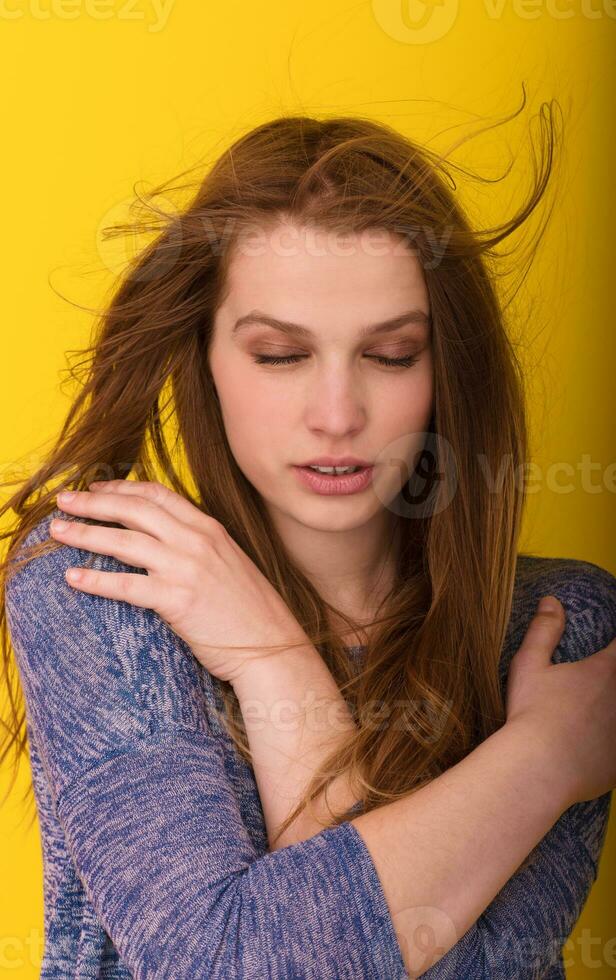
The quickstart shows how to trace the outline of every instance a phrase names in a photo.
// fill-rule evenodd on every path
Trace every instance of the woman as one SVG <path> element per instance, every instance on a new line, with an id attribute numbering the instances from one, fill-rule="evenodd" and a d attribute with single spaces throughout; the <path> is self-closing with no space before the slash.
<path id="1" fill-rule="evenodd" d="M 13 741 L 26 725 L 45 859 L 45 951 L 41 977 L 212 977 L 563 977 L 562 949 L 596 876 L 616 773 L 611 753 L 616 666 L 614 577 L 590 562 L 518 555 L 526 440 L 521 378 L 488 262 L 495 245 L 523 223 L 544 194 L 551 168 L 553 132 L 546 124 L 544 153 L 531 198 L 510 222 L 490 232 L 473 231 L 440 172 L 446 163 L 387 128 L 364 119 L 277 119 L 248 133 L 217 161 L 192 200 L 135 262 L 104 314 L 84 384 L 49 460 L 7 503 L 21 517 L 7 558 L 6 609 L 26 709 L 13 718 Z M 165 436 L 164 422 L 173 416 L 196 492 L 180 476 Z M 357 474 L 316 473 L 321 464 L 359 465 Z M 64 486 L 79 490 L 71 499 L 54 496 Z M 161 406 L 166 382 L 172 414 Z"/>

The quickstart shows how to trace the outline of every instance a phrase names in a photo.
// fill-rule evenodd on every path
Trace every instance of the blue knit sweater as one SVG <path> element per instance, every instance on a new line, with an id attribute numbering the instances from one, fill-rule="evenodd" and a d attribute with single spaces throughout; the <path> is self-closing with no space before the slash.
<path id="1" fill-rule="evenodd" d="M 304 841 L 270 853 L 261 805 L 252 767 L 237 753 L 218 716 L 223 707 L 218 681 L 199 664 L 186 644 L 151 610 L 79 591 L 67 585 L 63 572 L 71 565 L 136 571 L 115 558 L 64 546 L 25 565 L 7 584 L 7 618 L 25 698 L 30 757 L 44 857 L 45 946 L 41 978 L 169 980 L 396 980 L 407 975 L 376 866 L 351 820 Z M 574 926 L 597 874 L 611 798 L 609 793 L 568 808 L 459 942 L 422 976 L 437 979 L 563 978 L 562 947 Z M 553 660 L 577 660 L 605 646 L 616 633 L 616 578 L 600 567 L 581 560 L 518 556 L 514 606 L 500 660 L 503 691 L 509 662 L 543 594 L 557 594 L 566 609 L 567 625 Z M 32 530 L 24 544 L 47 539 L 52 516 L 67 516 L 57 509 Z"/>

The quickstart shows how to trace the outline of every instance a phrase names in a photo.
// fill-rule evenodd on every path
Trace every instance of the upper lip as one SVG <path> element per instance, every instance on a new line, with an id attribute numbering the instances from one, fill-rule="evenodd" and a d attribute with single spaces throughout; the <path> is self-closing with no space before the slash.
<path id="1" fill-rule="evenodd" d="M 364 460 L 348 456 L 337 458 L 326 456 L 312 459 L 304 463 L 298 465 L 305 466 L 340 467 L 353 466 L 368 466 L 373 465 Z"/>

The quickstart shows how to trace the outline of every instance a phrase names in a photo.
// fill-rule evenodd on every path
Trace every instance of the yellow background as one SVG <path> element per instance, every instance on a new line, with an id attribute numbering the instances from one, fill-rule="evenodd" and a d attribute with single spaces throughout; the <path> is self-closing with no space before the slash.
<path id="1" fill-rule="evenodd" d="M 515 156 L 512 179 L 477 187 L 472 209 L 499 221 L 530 182 L 529 117 L 545 99 L 558 98 L 567 120 L 556 212 L 526 290 L 525 356 L 533 393 L 533 442 L 536 482 L 528 503 L 522 547 L 544 555 L 583 558 L 616 572 L 613 509 L 615 485 L 609 420 L 613 403 L 613 229 L 615 225 L 612 161 L 616 5 L 608 0 L 464 0 L 344 2 L 340 0 L 256 4 L 231 0 L 216 4 L 183 0 L 0 0 L 1 71 L 3 75 L 3 296 L 2 473 L 12 472 L 17 461 L 30 469 L 40 464 L 41 446 L 57 432 L 69 404 L 58 388 L 66 351 L 86 345 L 92 320 L 61 297 L 84 305 L 102 302 L 118 257 L 101 239 L 101 227 L 122 214 L 136 180 L 146 188 L 217 151 L 246 129 L 283 112 L 368 115 L 442 150 L 463 133 L 515 111 L 526 85 L 530 103 L 520 118 L 477 140 L 453 158 L 493 177 Z M 25 765 L 16 790 L 0 814 L 0 975 L 17 979 L 37 977 L 43 937 L 42 868 L 37 825 L 25 833 L 19 800 L 30 773 Z M 597 882 L 566 950 L 570 980 L 611 977 L 616 964 L 616 924 L 610 909 L 616 889 L 616 818 L 613 814 Z M 592 463 L 590 485 L 581 470 Z"/>

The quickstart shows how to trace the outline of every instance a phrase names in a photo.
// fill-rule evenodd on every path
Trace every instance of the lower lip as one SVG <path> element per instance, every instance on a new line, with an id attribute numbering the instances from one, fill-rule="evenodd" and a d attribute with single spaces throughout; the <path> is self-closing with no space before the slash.
<path id="1" fill-rule="evenodd" d="M 359 492 L 367 488 L 371 482 L 374 468 L 371 464 L 359 471 L 348 475 L 335 475 L 321 474 L 307 467 L 297 466 L 293 467 L 302 483 L 314 492 L 325 495 L 350 494 Z"/>

